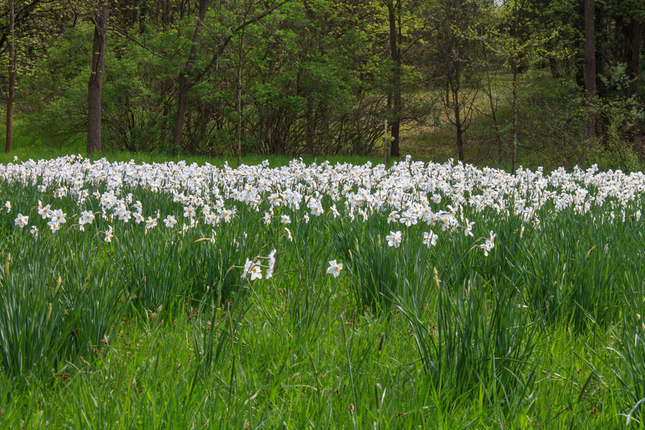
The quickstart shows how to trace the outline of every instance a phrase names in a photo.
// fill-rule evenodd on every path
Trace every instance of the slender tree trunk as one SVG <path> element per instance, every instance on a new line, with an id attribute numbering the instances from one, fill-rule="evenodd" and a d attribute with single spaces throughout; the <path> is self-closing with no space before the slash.
<path id="1" fill-rule="evenodd" d="M 491 112 L 491 119 L 492 117 L 495 133 L 495 137 L 497 142 L 498 158 L 497 162 L 501 164 L 503 156 L 503 142 L 501 136 L 498 119 L 496 113 L 498 109 L 497 103 L 493 98 L 493 93 L 491 81 L 492 81 L 490 74 L 490 64 L 488 61 L 488 57 L 486 48 L 484 46 L 484 57 L 486 64 L 486 72 L 487 96 Z"/>
<path id="2" fill-rule="evenodd" d="M 178 78 L 179 96 L 178 101 L 178 105 L 175 124 L 173 138 L 173 143 L 177 152 L 181 152 L 181 143 L 187 105 L 188 92 L 190 88 L 185 75 L 180 74 Z"/>
<path id="3" fill-rule="evenodd" d="M 389 150 L 388 145 L 388 128 L 387 119 L 386 117 L 384 124 L 384 144 L 383 149 L 384 147 L 384 164 L 387 169 L 388 161 Z"/>
<path id="4" fill-rule="evenodd" d="M 237 167 L 240 167 L 241 163 L 242 148 L 241 141 L 242 119 L 242 59 L 244 35 L 244 30 L 242 33 L 240 40 L 240 44 L 238 60 L 237 81 L 237 115 L 236 134 L 237 156 Z"/>
<path id="5" fill-rule="evenodd" d="M 513 176 L 516 172 L 517 156 L 517 147 L 518 139 L 517 135 L 518 123 L 518 105 L 517 88 L 518 72 L 518 68 L 516 64 L 514 64 L 513 69 L 513 82 L 512 86 L 513 110 L 513 137 L 512 160 L 512 172 Z"/>
<path id="6" fill-rule="evenodd" d="M 305 136 L 305 151 L 316 156 L 314 146 L 315 148 L 315 119 L 316 115 L 315 112 L 314 99 L 312 95 L 312 91 L 310 89 L 306 89 L 305 100 L 306 107 L 305 114 L 306 129 Z"/>
<path id="7" fill-rule="evenodd" d="M 493 124 L 495 132 L 495 137 L 497 144 L 497 148 L 498 152 L 497 157 L 498 164 L 502 162 L 503 154 L 503 142 L 501 136 L 499 124 L 496 113 L 497 111 L 497 106 L 495 106 L 492 95 L 492 90 L 490 86 L 490 80 L 489 82 L 489 102 L 491 110 L 491 117 L 493 121 Z"/>
<path id="8" fill-rule="evenodd" d="M 241 163 L 242 146 L 241 143 L 242 117 L 242 103 L 241 105 L 242 88 L 241 65 L 238 69 L 237 95 L 237 118 L 236 133 L 237 155 L 237 167 L 240 167 Z"/>
<path id="9" fill-rule="evenodd" d="M 625 60 L 627 65 L 626 72 L 630 81 L 629 85 L 623 89 L 623 94 L 625 98 L 629 98 L 636 93 L 640 68 L 640 55 L 644 30 L 645 26 L 643 22 L 633 17 L 629 22 L 624 24 L 623 33 L 625 42 L 624 53 Z"/>
<path id="10" fill-rule="evenodd" d="M 460 86 L 457 82 L 457 85 L 452 86 L 453 110 L 455 117 L 456 140 L 458 152 L 459 161 L 465 164 L 465 152 L 463 136 L 463 123 L 461 117 L 461 109 L 460 98 L 459 90 Z"/>
<path id="11" fill-rule="evenodd" d="M 387 4 L 388 10 L 390 47 L 391 55 L 394 65 L 392 80 L 392 89 L 393 93 L 392 97 L 391 126 L 391 135 L 393 139 L 391 146 L 391 156 L 400 156 L 400 119 L 402 108 L 401 81 L 401 53 L 399 44 L 400 22 L 397 31 L 397 19 L 395 9 L 398 9 L 399 17 L 401 13 L 401 0 L 393 0 Z"/>
<path id="12" fill-rule="evenodd" d="M 517 135 L 518 125 L 518 86 L 519 64 L 517 41 L 517 36 L 519 24 L 518 0 L 514 0 L 514 19 L 512 29 L 512 65 L 512 71 L 513 75 L 512 88 L 513 112 L 513 121 L 512 132 L 513 136 L 512 151 L 512 164 L 511 168 L 513 176 L 516 172 L 517 162 L 517 147 L 518 139 Z"/>
<path id="13" fill-rule="evenodd" d="M 594 107 L 596 95 L 596 70 L 595 47 L 594 10 L 595 5 L 593 0 L 585 0 L 585 12 L 584 16 L 585 24 L 585 84 L 587 104 L 587 123 L 585 132 L 587 141 L 592 141 L 596 136 L 595 127 L 596 129 L 596 116 Z"/>
<path id="14" fill-rule="evenodd" d="M 95 28 L 93 42 L 93 46 L 91 68 L 91 75 L 88 84 L 88 130 L 86 151 L 88 156 L 101 151 L 101 96 L 104 71 L 107 30 L 107 8 L 103 0 L 99 0 L 97 6 L 98 10 L 94 20 Z"/>
<path id="15" fill-rule="evenodd" d="M 181 153 L 183 129 L 187 105 L 188 93 L 192 85 L 188 80 L 188 75 L 192 69 L 196 59 L 198 45 L 200 40 L 201 32 L 206 15 L 208 4 L 208 0 L 200 0 L 200 8 L 198 20 L 193 35 L 191 48 L 188 59 L 179 75 L 178 80 L 179 94 L 177 114 L 175 124 L 173 136 L 173 143 L 176 151 Z"/>
<path id="16" fill-rule="evenodd" d="M 560 76 L 557 70 L 557 62 L 555 57 L 549 57 L 548 60 L 551 73 L 553 79 L 556 80 L 560 78 Z"/>
<path id="17" fill-rule="evenodd" d="M 13 107 L 15 91 L 15 67 L 16 63 L 15 58 L 14 33 L 14 0 L 10 0 L 9 4 L 10 8 L 9 18 L 8 39 L 9 62 L 8 69 L 9 80 L 8 87 L 6 122 L 6 139 L 5 152 L 9 154 L 12 150 L 12 141 Z"/>

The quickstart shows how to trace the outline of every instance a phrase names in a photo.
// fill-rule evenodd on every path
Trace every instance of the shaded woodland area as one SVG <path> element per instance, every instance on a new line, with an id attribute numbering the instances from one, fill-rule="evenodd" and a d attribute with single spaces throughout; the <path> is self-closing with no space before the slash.
<path id="1" fill-rule="evenodd" d="M 407 141 L 420 148 L 439 138 L 461 162 L 483 161 L 515 169 L 520 163 L 549 166 L 599 163 L 603 167 L 638 168 L 643 158 L 643 82 L 640 76 L 645 3 L 637 0 L 384 0 L 4 0 L 0 1 L 0 44 L 2 104 L 6 114 L 6 153 L 12 150 L 12 123 L 19 120 L 29 132 L 54 146 L 73 139 L 85 139 L 88 155 L 104 150 L 212 156 L 254 154 L 310 155 L 382 153 L 386 123 L 392 156 L 401 155 Z M 429 133 L 421 140 L 419 130 Z"/>

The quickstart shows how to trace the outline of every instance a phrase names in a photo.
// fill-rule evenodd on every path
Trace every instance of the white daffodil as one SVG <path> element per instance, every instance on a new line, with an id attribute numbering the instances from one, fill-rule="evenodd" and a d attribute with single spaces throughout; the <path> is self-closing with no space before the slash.
<path id="1" fill-rule="evenodd" d="M 423 235 L 423 243 L 428 246 L 429 249 L 432 246 L 436 246 L 436 242 L 439 236 L 437 235 L 432 231 L 428 232 L 424 232 Z"/>
<path id="2" fill-rule="evenodd" d="M 340 272 L 343 268 L 343 264 L 341 263 L 337 263 L 336 259 L 331 261 L 329 261 L 329 266 L 327 270 L 327 274 L 329 275 L 330 274 L 334 276 L 334 277 L 338 277 Z"/>
<path id="3" fill-rule="evenodd" d="M 386 236 L 386 239 L 390 247 L 399 247 L 402 241 L 402 233 L 401 231 L 393 232 L 391 230 L 390 235 Z"/>
<path id="4" fill-rule="evenodd" d="M 163 221 L 166 227 L 171 228 L 173 228 L 177 223 L 175 216 L 171 215 L 168 215 Z"/>
<path id="5" fill-rule="evenodd" d="M 195 208 L 191 205 L 185 207 L 183 216 L 186 217 L 193 218 L 196 214 Z"/>
<path id="6" fill-rule="evenodd" d="M 490 238 L 486 240 L 484 244 L 479 246 L 484 250 L 484 256 L 488 256 L 489 252 L 494 248 L 494 242 L 496 235 L 493 231 L 490 231 Z"/>
<path id="7" fill-rule="evenodd" d="M 39 205 L 38 214 L 44 219 L 50 218 L 52 211 L 49 204 L 43 207 L 39 199 Z"/>
<path id="8" fill-rule="evenodd" d="M 61 228 L 61 224 L 57 221 L 55 220 L 51 220 L 47 223 L 53 234 Z"/>
<path id="9" fill-rule="evenodd" d="M 156 219 L 152 217 L 148 217 L 148 218 L 146 221 L 146 231 L 150 229 L 155 228 L 157 225 L 157 221 Z"/>
<path id="10" fill-rule="evenodd" d="M 112 226 L 109 226 L 108 231 L 105 232 L 105 236 L 104 238 L 105 242 L 111 242 L 111 240 L 113 236 L 113 230 Z"/>
<path id="11" fill-rule="evenodd" d="M 136 225 L 137 224 L 141 224 L 140 223 L 145 221 L 145 219 L 142 214 L 141 212 L 137 212 L 133 214 Z"/>
<path id="12" fill-rule="evenodd" d="M 272 278 L 276 260 L 275 259 L 276 249 L 273 249 L 269 254 L 267 258 L 268 260 L 268 267 L 266 273 L 266 279 Z"/>
<path id="13" fill-rule="evenodd" d="M 465 218 L 465 221 L 466 227 L 464 232 L 465 236 L 469 236 L 474 237 L 472 233 L 472 229 L 474 225 L 474 222 L 469 222 L 468 218 Z"/>
<path id="14" fill-rule="evenodd" d="M 397 222 L 400 217 L 397 211 L 392 211 L 388 216 L 387 220 L 388 224 L 392 222 Z"/>
<path id="15" fill-rule="evenodd" d="M 262 279 L 262 274 L 260 265 L 256 263 L 252 267 L 250 271 L 251 276 L 250 279 L 252 281 L 256 279 Z"/>
<path id="16" fill-rule="evenodd" d="M 246 278 L 250 272 L 254 264 L 253 261 L 247 258 L 243 269 L 243 274 L 242 272 L 241 278 Z"/>
<path id="17" fill-rule="evenodd" d="M 22 213 L 18 213 L 18 215 L 15 219 L 15 225 L 19 226 L 21 228 L 25 227 L 28 223 L 29 219 L 29 217 L 21 214 Z"/>
<path id="18" fill-rule="evenodd" d="M 91 224 L 95 218 L 94 214 L 90 211 L 82 211 L 79 219 L 79 223 L 82 224 Z"/>
<path id="19" fill-rule="evenodd" d="M 51 219 L 56 221 L 61 224 L 67 223 L 66 222 L 66 215 L 61 209 L 57 209 L 57 210 L 52 211 L 52 213 L 50 216 Z"/>

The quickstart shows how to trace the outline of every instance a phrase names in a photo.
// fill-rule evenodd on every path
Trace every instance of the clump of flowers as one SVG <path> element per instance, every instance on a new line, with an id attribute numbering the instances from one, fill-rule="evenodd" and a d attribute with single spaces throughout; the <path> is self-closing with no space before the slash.
<path id="1" fill-rule="evenodd" d="M 248 278 L 252 281 L 256 279 L 263 279 L 262 268 L 266 269 L 265 276 L 266 280 L 272 277 L 274 271 L 276 259 L 275 260 L 276 249 L 273 249 L 267 257 L 258 256 L 253 261 L 247 258 L 244 266 L 243 267 L 243 272 L 241 276 L 242 280 Z M 266 260 L 268 265 L 263 265 L 257 260 Z"/>

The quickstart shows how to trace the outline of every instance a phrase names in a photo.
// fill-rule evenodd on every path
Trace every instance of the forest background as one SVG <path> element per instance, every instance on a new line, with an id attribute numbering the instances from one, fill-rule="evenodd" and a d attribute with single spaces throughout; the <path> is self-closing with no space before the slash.
<path id="1" fill-rule="evenodd" d="M 5 110 L 6 152 L 25 147 L 53 150 L 85 150 L 89 156 L 104 151 L 211 157 L 249 154 L 298 156 L 383 155 L 386 141 L 392 156 L 410 154 L 419 159 L 445 160 L 451 158 L 515 171 L 518 166 L 554 168 L 597 164 L 602 168 L 641 169 L 645 158 L 645 96 L 640 58 L 645 20 L 645 2 L 636 0 L 121 0 L 0 0 L 0 102 Z"/>

